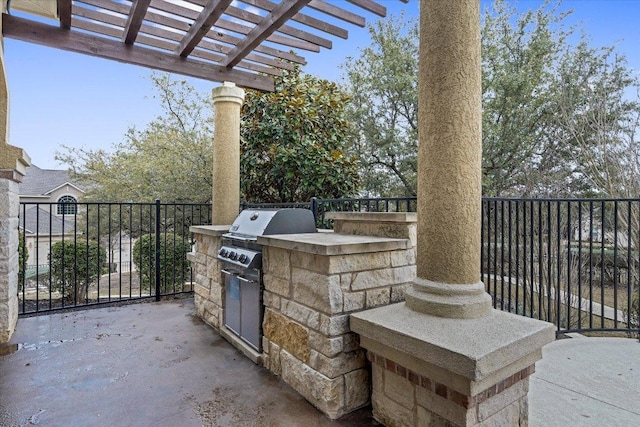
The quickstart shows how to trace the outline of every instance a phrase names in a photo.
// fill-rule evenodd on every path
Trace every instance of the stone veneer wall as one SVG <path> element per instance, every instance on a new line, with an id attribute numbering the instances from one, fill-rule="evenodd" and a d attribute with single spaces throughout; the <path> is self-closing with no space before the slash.
<path id="1" fill-rule="evenodd" d="M 194 234 L 195 244 L 193 252 L 188 255 L 194 274 L 194 281 L 193 286 L 196 315 L 218 331 L 224 318 L 224 283 L 221 271 L 223 264 L 216 257 L 221 245 L 221 235 L 229 231 L 229 226 L 200 226 L 190 228 Z"/>
<path id="2" fill-rule="evenodd" d="M 364 350 L 360 348 L 358 338 L 349 328 L 349 313 L 404 300 L 405 288 L 415 275 L 415 265 L 410 265 L 411 249 L 342 255 L 321 255 L 277 248 L 265 247 L 264 292 L 265 314 L 263 324 L 263 341 L 264 365 L 290 385 L 331 418 L 337 418 L 369 403 L 369 376 Z"/>
<path id="3" fill-rule="evenodd" d="M 263 364 L 299 392 L 308 400 L 331 418 L 336 418 L 370 403 L 370 373 L 364 350 L 360 347 L 358 336 L 351 331 L 349 325 L 349 313 L 403 301 L 405 289 L 415 276 L 415 215 L 398 214 L 338 213 L 331 215 L 336 233 L 341 232 L 326 246 L 286 242 L 278 242 L 276 247 L 265 244 L 264 269 L 264 296 L 265 314 L 263 324 Z M 360 240 L 343 235 L 362 235 L 386 238 L 404 239 L 409 245 L 400 248 L 384 249 L 383 245 L 374 243 L 352 247 L 351 243 L 358 245 Z M 318 236 L 318 240 L 328 240 L 326 236 Z"/>
<path id="4" fill-rule="evenodd" d="M 18 183 L 12 179 L 0 178 L 0 343 L 8 342 L 14 331 L 18 316 L 18 271 L 19 267 L 18 256 L 18 219 L 17 215 L 19 210 Z"/>
<path id="5" fill-rule="evenodd" d="M 370 369 L 357 335 L 351 332 L 349 325 L 350 313 L 403 301 L 405 289 L 415 277 L 416 214 L 370 213 L 337 213 L 331 215 L 335 228 L 343 233 L 319 233 L 308 235 L 272 236 L 258 239 L 264 245 L 263 262 L 263 300 L 265 308 L 263 323 L 263 353 L 259 359 L 266 368 L 279 376 L 319 409 L 334 419 L 368 404 L 370 400 Z M 197 315 L 217 330 L 222 329 L 224 312 L 224 282 L 220 271 L 222 264 L 215 258 L 220 247 L 220 236 L 228 230 L 228 226 L 191 227 L 196 240 L 194 252 L 188 256 L 195 270 L 194 296 Z"/>

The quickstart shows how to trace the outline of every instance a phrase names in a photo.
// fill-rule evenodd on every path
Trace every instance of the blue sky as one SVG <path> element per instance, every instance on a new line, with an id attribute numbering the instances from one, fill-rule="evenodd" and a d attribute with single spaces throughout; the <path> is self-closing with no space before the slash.
<path id="1" fill-rule="evenodd" d="M 5 57 L 10 93 L 10 144 L 24 148 L 35 164 L 42 168 L 64 168 L 53 158 L 62 145 L 109 149 L 114 143 L 121 142 L 129 126 L 141 128 L 159 114 L 159 107 L 154 99 L 148 69 L 5 39 Z M 581 25 L 592 40 L 594 46 L 616 45 L 618 51 L 626 54 L 631 67 L 640 72 L 640 0 L 565 0 L 561 9 L 575 11 L 568 22 Z M 349 40 L 334 39 L 334 49 L 305 54 L 308 64 L 304 71 L 332 80 L 339 80 L 342 72 L 339 68 L 347 56 L 358 56 L 358 48 L 365 48 L 369 43 L 368 30 L 349 26 Z M 405 4 L 397 0 L 379 0 L 387 5 L 389 13 L 398 15 L 403 9 L 407 16 L 418 16 L 419 1 L 415 0 Z M 185 78 L 199 91 L 208 92 L 218 84 L 195 79 Z M 539 0 L 521 0 L 515 3 L 520 11 L 538 8 L 543 2 Z M 481 0 L 482 8 L 490 5 L 491 1 Z M 367 15 L 368 22 L 374 22 L 375 16 Z"/>

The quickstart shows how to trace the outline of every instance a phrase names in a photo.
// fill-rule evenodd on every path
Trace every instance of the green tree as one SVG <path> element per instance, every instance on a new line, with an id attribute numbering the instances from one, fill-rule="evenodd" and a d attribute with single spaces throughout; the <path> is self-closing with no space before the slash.
<path id="1" fill-rule="evenodd" d="M 140 201 L 153 202 L 157 197 L 164 202 L 208 202 L 211 197 L 211 171 L 213 134 L 212 103 L 183 80 L 172 80 L 167 74 L 152 74 L 151 78 L 156 91 L 154 98 L 159 99 L 163 113 L 141 130 L 131 127 L 124 137 L 124 141 L 113 146 L 111 150 L 64 147 L 65 151 L 57 154 L 56 158 L 69 165 L 73 178 L 86 189 L 85 201 L 115 202 Z"/>
<path id="2" fill-rule="evenodd" d="M 359 182 L 356 158 L 345 153 L 345 147 L 352 135 L 345 109 L 349 99 L 335 84 L 303 73 L 296 66 L 293 71 L 284 71 L 281 77 L 275 77 L 275 91 L 270 94 L 248 89 L 242 109 L 241 142 L 241 187 L 244 198 L 252 202 L 275 202 L 306 201 L 312 197 L 331 198 L 351 196 L 357 191 Z"/>
<path id="3" fill-rule="evenodd" d="M 419 35 L 417 20 L 408 20 L 402 15 L 397 18 L 392 16 L 385 20 L 379 20 L 368 28 L 372 40 L 371 45 L 361 50 L 359 58 L 348 58 L 342 69 L 346 70 L 347 90 L 352 100 L 348 109 L 348 117 L 357 129 L 357 133 L 348 151 L 358 155 L 364 192 L 369 195 L 392 196 L 416 196 L 417 153 L 418 60 Z"/>
<path id="4" fill-rule="evenodd" d="M 51 289 L 60 293 L 65 303 L 80 303 L 88 299 L 88 288 L 90 284 L 106 271 L 106 254 L 104 250 L 97 242 L 80 239 L 57 242 L 52 245 L 49 255 L 51 282 Z"/>
<path id="5" fill-rule="evenodd" d="M 160 264 L 159 269 L 161 284 L 161 293 L 178 291 L 180 293 L 189 275 L 190 264 L 186 257 L 191 247 L 188 240 L 178 235 L 163 233 L 160 236 Z M 134 245 L 133 250 L 133 260 L 139 272 L 141 281 L 141 286 L 145 289 L 153 288 L 155 281 L 155 273 L 156 269 L 155 256 L 155 234 L 146 234 L 139 238 Z"/>
<path id="6" fill-rule="evenodd" d="M 636 111 L 637 102 L 628 102 L 625 95 L 637 85 L 623 57 L 612 48 L 591 48 L 588 37 L 566 23 L 570 12 L 561 12 L 561 2 L 548 0 L 536 10 L 518 15 L 516 8 L 502 0 L 495 0 L 492 7 L 484 10 L 482 26 L 483 130 L 483 193 L 488 196 L 559 196 L 604 194 L 589 175 L 584 159 L 609 151 L 600 146 L 597 127 L 620 128 L 616 123 L 627 123 L 627 133 L 632 122 L 627 119 L 628 111 Z M 349 59 L 345 65 L 348 92 L 354 96 L 354 107 L 349 110 L 351 119 L 358 127 L 358 138 L 352 149 L 361 153 L 364 192 L 377 195 L 416 194 L 415 170 L 417 135 L 412 126 L 417 109 L 417 23 L 391 18 L 369 27 L 372 37 L 372 45 L 363 50 L 358 59 Z M 594 100 L 591 88 L 599 86 L 607 92 L 606 115 L 599 115 L 597 124 L 589 106 Z M 615 163 L 620 176 L 627 176 L 628 161 Z M 581 137 L 575 138 L 576 123 L 580 129 Z"/>

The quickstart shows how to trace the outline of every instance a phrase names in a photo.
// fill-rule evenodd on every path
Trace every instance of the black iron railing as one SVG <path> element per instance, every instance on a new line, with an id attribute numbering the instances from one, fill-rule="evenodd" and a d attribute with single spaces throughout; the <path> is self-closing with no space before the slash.
<path id="1" fill-rule="evenodd" d="M 192 238 L 188 230 L 191 225 L 211 224 L 211 204 L 166 204 L 159 201 L 152 203 L 74 203 L 70 209 L 58 209 L 58 203 L 21 203 L 19 217 L 20 240 L 19 309 L 20 314 L 38 313 L 47 311 L 137 299 L 152 298 L 192 292 L 192 273 L 185 255 L 191 250 Z"/>
<path id="2" fill-rule="evenodd" d="M 640 199 L 526 199 L 482 198 L 481 276 L 495 308 L 555 323 L 558 332 L 621 331 L 640 333 Z M 307 203 L 266 205 L 252 204 L 251 208 L 270 207 L 302 207 L 313 210 L 319 228 L 331 228 L 331 222 L 325 218 L 325 213 L 333 211 L 400 212 L 416 211 L 416 198 L 313 199 Z"/>
<path id="3" fill-rule="evenodd" d="M 559 331 L 621 331 L 638 332 L 640 308 L 639 296 L 640 254 L 640 200 L 604 199 L 570 199 L 556 200 L 491 198 L 483 200 L 482 243 L 482 279 L 493 298 L 494 307 L 504 310 L 554 323 Z"/>

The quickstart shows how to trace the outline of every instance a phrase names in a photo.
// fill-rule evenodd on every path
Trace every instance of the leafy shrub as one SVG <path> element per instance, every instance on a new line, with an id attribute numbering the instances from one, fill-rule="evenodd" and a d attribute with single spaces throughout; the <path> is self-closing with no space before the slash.
<path id="1" fill-rule="evenodd" d="M 60 292 L 65 302 L 82 302 L 87 296 L 88 285 L 106 271 L 106 252 L 97 242 L 79 239 L 57 242 L 52 245 L 49 256 L 51 276 L 51 290 Z"/>
<path id="2" fill-rule="evenodd" d="M 189 272 L 190 265 L 186 257 L 186 253 L 190 251 L 190 244 L 188 240 L 178 235 L 164 233 L 160 235 L 160 267 L 161 293 L 172 292 L 176 290 L 181 291 Z M 144 289 L 148 289 L 155 284 L 155 234 L 147 234 L 140 237 L 133 246 L 133 259 L 140 274 L 140 279 L 141 285 Z"/>

